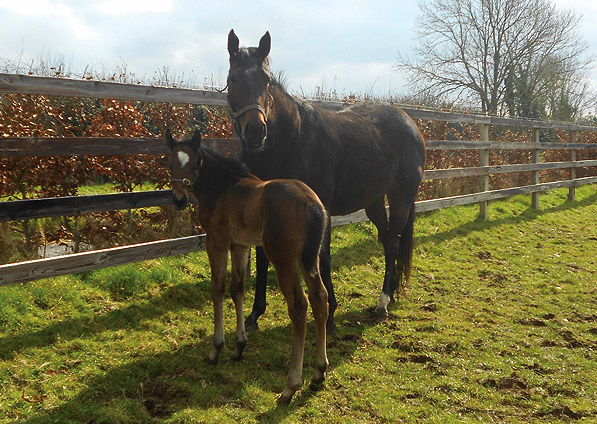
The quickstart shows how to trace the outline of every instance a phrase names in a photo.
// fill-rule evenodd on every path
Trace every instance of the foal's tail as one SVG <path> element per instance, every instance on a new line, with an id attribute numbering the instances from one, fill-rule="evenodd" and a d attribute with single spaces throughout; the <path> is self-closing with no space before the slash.
<path id="1" fill-rule="evenodd" d="M 318 272 L 318 265 L 319 255 L 327 224 L 327 214 L 324 208 L 320 204 L 314 203 L 308 206 L 308 212 L 305 245 L 302 254 L 302 263 L 304 268 L 311 276 L 315 276 Z"/>
<path id="2" fill-rule="evenodd" d="M 415 203 L 413 202 L 410 209 L 407 221 L 400 238 L 396 263 L 396 271 L 398 279 L 397 295 L 403 294 L 408 285 L 411 275 L 412 259 L 414 244 L 414 231 L 415 209 Z"/>

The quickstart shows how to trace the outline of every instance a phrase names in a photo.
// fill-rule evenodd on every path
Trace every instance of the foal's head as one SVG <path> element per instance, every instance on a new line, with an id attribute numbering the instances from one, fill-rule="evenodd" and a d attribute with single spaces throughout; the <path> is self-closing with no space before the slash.
<path id="1" fill-rule="evenodd" d="M 169 166 L 171 173 L 171 181 L 173 193 L 173 203 L 177 209 L 182 210 L 187 206 L 192 189 L 195 183 L 200 170 L 202 161 L 200 148 L 201 144 L 201 135 L 199 131 L 196 131 L 191 139 L 178 142 L 175 141 L 169 129 L 167 129 L 165 135 L 166 143 L 170 150 L 169 159 Z"/>
<path id="2" fill-rule="evenodd" d="M 231 29 L 228 39 L 228 50 L 230 57 L 230 68 L 228 76 L 228 102 L 235 129 L 241 138 L 244 147 L 251 150 L 261 149 L 267 136 L 267 121 L 272 98 L 269 92 L 272 79 L 267 58 L 270 51 L 271 41 L 269 31 L 262 37 L 258 47 L 239 48 L 239 39 Z"/>

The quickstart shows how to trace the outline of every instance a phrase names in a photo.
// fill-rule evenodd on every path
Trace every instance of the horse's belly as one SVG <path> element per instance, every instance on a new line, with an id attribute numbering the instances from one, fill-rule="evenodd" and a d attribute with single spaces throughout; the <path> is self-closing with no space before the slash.
<path id="1" fill-rule="evenodd" d="M 252 230 L 246 227 L 234 226 L 231 229 L 231 237 L 232 241 L 236 244 L 248 246 L 258 245 L 262 245 L 262 241 L 263 233 L 261 229 L 254 229 Z"/>

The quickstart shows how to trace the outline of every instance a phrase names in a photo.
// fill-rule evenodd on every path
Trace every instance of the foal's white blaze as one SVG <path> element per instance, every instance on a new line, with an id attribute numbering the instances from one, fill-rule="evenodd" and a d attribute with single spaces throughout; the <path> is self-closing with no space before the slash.
<path id="1" fill-rule="evenodd" d="M 189 161 L 190 159 L 189 155 L 187 153 L 180 151 L 179 151 L 177 155 L 180 163 L 182 168 L 184 168 Z"/>

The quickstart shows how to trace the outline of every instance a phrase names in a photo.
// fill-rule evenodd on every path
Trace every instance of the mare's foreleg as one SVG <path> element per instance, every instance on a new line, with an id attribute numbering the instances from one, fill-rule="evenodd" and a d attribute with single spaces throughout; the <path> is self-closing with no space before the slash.
<path id="1" fill-rule="evenodd" d="M 266 306 L 267 272 L 268 274 L 269 261 L 262 247 L 256 247 L 256 277 L 255 296 L 252 311 L 245 321 L 245 325 L 247 329 L 259 330 L 259 327 L 257 321 L 260 316 L 266 311 Z"/>
<path id="2" fill-rule="evenodd" d="M 232 273 L 230 291 L 235 306 L 237 323 L 236 336 L 236 347 L 233 356 L 233 360 L 241 360 L 243 352 L 247 342 L 243 312 L 243 307 L 245 292 L 245 278 L 249 256 L 250 247 L 246 246 L 234 245 L 231 247 L 232 269 Z"/>
<path id="3" fill-rule="evenodd" d="M 215 243 L 207 234 L 206 243 L 206 248 L 209 259 L 211 271 L 211 289 L 214 312 L 214 334 L 212 347 L 208 356 L 208 362 L 212 364 L 217 363 L 218 357 L 224 344 L 224 328 L 223 305 L 223 300 L 225 292 L 225 284 L 227 265 L 228 251 L 228 247 L 223 247 L 221 243 Z"/>

